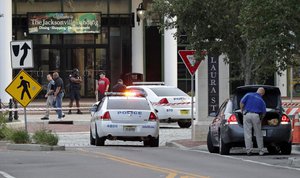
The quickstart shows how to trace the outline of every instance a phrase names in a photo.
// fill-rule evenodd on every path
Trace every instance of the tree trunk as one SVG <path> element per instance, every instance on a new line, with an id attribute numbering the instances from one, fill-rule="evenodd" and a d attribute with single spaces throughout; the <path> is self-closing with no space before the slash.
<path id="1" fill-rule="evenodd" d="M 250 56 L 248 50 L 247 50 L 245 55 L 244 56 L 244 63 L 243 67 L 245 67 L 241 70 L 243 70 L 244 81 L 245 85 L 249 85 L 252 84 L 252 74 L 251 61 Z"/>

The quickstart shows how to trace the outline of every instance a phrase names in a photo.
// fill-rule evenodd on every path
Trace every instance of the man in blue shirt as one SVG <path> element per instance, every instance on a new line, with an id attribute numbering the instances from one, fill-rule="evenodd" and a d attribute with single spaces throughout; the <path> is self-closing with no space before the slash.
<path id="1" fill-rule="evenodd" d="M 244 132 L 244 136 L 247 154 L 247 155 L 251 155 L 253 150 L 252 133 L 252 127 L 254 130 L 254 134 L 255 134 L 258 147 L 259 151 L 259 155 L 263 155 L 264 154 L 263 147 L 263 137 L 261 129 L 261 122 L 260 118 L 263 118 L 266 112 L 266 105 L 262 97 L 265 93 L 265 91 L 263 87 L 259 87 L 256 93 L 252 92 L 253 93 L 248 93 L 242 98 L 240 102 L 240 107 L 243 114 L 244 112 L 243 122 Z"/>

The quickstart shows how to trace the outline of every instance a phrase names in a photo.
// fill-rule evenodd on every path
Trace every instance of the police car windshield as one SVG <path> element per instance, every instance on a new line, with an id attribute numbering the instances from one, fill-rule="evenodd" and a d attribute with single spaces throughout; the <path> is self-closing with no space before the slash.
<path id="1" fill-rule="evenodd" d="M 156 87 L 158 88 L 149 88 L 158 96 L 188 96 L 188 95 L 179 89 L 177 88 L 165 87 L 167 88 L 161 87 L 162 88 Z"/>
<path id="2" fill-rule="evenodd" d="M 107 109 L 123 109 L 140 110 L 150 110 L 150 107 L 148 103 L 145 99 L 110 99 L 109 101 L 108 99 Z"/>

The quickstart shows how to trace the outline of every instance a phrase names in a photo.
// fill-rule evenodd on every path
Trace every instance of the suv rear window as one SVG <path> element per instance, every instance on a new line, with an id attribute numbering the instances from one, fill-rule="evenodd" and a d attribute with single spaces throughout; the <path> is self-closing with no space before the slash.
<path id="1" fill-rule="evenodd" d="M 108 102 L 107 109 L 124 109 L 141 110 L 150 110 L 150 107 L 146 99 L 109 99 Z"/>
<path id="2" fill-rule="evenodd" d="M 187 96 L 187 94 L 180 90 L 181 89 L 175 88 L 149 88 L 158 96 Z"/>

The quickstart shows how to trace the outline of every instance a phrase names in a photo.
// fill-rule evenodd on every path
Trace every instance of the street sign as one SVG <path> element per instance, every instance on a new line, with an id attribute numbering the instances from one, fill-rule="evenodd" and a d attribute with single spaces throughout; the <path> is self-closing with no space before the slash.
<path id="1" fill-rule="evenodd" d="M 201 62 L 202 61 L 197 61 L 194 56 L 195 52 L 195 50 L 179 50 L 178 52 L 186 67 L 192 76 L 194 75 L 198 68 Z"/>
<path id="2" fill-rule="evenodd" d="M 11 59 L 12 69 L 17 69 L 32 68 L 34 67 L 33 62 L 32 43 L 32 41 L 30 40 L 22 40 L 20 41 L 11 41 Z"/>
<path id="3" fill-rule="evenodd" d="M 9 85 L 5 90 L 8 94 L 9 94 L 24 107 L 26 107 L 38 94 L 41 91 L 42 87 L 38 82 L 33 79 L 30 75 L 23 70 L 22 69 Z"/>

